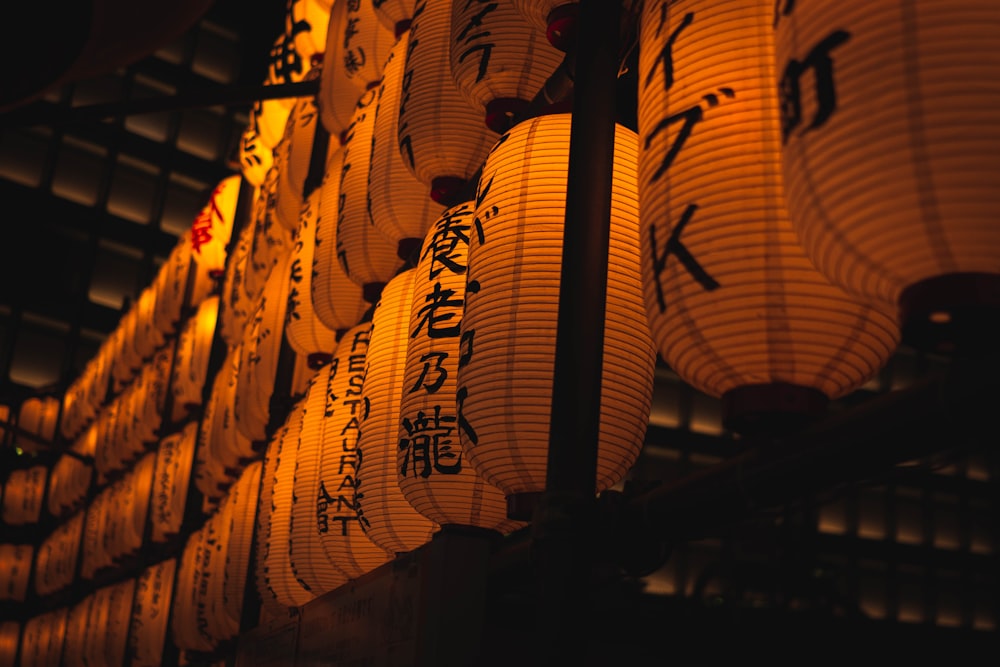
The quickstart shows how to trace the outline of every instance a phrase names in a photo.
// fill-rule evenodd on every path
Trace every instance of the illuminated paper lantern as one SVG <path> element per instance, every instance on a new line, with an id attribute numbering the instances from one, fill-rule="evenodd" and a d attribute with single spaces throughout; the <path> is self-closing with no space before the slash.
<path id="1" fill-rule="evenodd" d="M 445 206 L 458 203 L 471 178 L 479 171 L 487 154 L 497 138 L 497 134 L 484 124 L 481 111 L 465 100 L 452 78 L 441 73 L 450 71 L 451 2 L 430 2 L 419 0 L 413 11 L 398 120 L 397 139 L 402 156 L 411 172 L 429 188 L 432 198 Z"/>
<path id="2" fill-rule="evenodd" d="M 289 0 L 286 15 L 286 32 L 291 35 L 297 52 L 305 58 L 313 59 L 314 56 L 322 56 L 326 46 L 329 20 L 332 5 L 332 1 L 312 0 Z"/>
<path id="3" fill-rule="evenodd" d="M 128 632 L 131 618 L 135 583 L 135 578 L 129 578 L 117 584 L 107 587 L 108 591 L 107 603 L 108 609 L 108 622 L 100 627 L 106 628 L 107 635 L 106 652 L 106 658 L 109 665 L 120 665 L 124 663 Z"/>
<path id="4" fill-rule="evenodd" d="M 218 317 L 219 334 L 228 346 L 234 346 L 242 339 L 243 331 L 252 303 L 246 292 L 244 283 L 247 274 L 250 251 L 254 240 L 255 224 L 245 224 L 240 231 L 226 267 L 220 297 Z"/>
<path id="5" fill-rule="evenodd" d="M 393 31 L 395 35 L 399 36 L 410 27 L 417 0 L 383 0 L 372 3 L 377 18 L 386 28 Z"/>
<path id="6" fill-rule="evenodd" d="M 38 523 L 40 517 L 49 471 L 45 465 L 36 465 L 28 468 L 22 468 L 11 471 L 4 484 L 3 491 L 3 505 L 2 516 L 3 522 L 9 525 L 25 525 Z"/>
<path id="7" fill-rule="evenodd" d="M 153 489 L 149 507 L 150 539 L 157 543 L 164 543 L 181 531 L 186 507 L 190 476 L 194 463 L 198 424 L 194 421 L 185 424 L 181 431 L 167 436 L 161 441 L 157 450 L 152 483 Z"/>
<path id="8" fill-rule="evenodd" d="M 0 599 L 22 602 L 26 599 L 29 578 L 31 573 L 31 566 L 34 555 L 34 546 L 30 544 L 0 544 Z"/>
<path id="9" fill-rule="evenodd" d="M 251 186 L 258 187 L 262 185 L 268 172 L 273 164 L 273 146 L 267 146 L 258 133 L 256 123 L 258 117 L 254 116 L 241 136 L 238 152 L 238 156 L 241 174 Z"/>
<path id="10" fill-rule="evenodd" d="M 234 402 L 234 413 L 237 429 L 250 440 L 262 441 L 266 439 L 266 428 L 270 418 L 270 401 L 274 392 L 280 348 L 284 336 L 283 329 L 287 305 L 288 285 L 288 273 L 291 255 L 286 254 L 279 257 L 279 261 L 270 275 L 255 311 L 246 325 L 237 375 Z"/>
<path id="11" fill-rule="evenodd" d="M 476 200 L 476 232 L 470 239 L 465 311 L 461 321 L 462 348 L 456 397 L 460 407 L 460 431 L 464 454 L 477 471 L 508 495 L 508 512 L 512 518 L 523 514 L 513 506 L 530 506 L 530 499 L 545 487 L 569 149 L 571 114 L 554 114 L 523 121 L 502 137 L 486 161 Z M 619 125 L 616 130 L 611 206 L 600 423 L 595 492 L 602 492 L 622 479 L 641 449 L 651 406 L 655 354 L 641 301 L 638 247 L 638 207 L 636 187 L 637 138 L 634 133 Z"/>
<path id="12" fill-rule="evenodd" d="M 369 214 L 368 203 L 371 197 L 369 190 L 369 172 L 375 115 L 376 93 L 374 89 L 363 95 L 356 108 L 342 147 L 343 157 L 337 214 L 336 247 L 337 258 L 347 276 L 365 290 L 365 298 L 370 304 L 377 300 L 377 293 L 396 273 L 403 263 L 397 252 L 397 244 L 391 242 L 374 228 Z"/>
<path id="13" fill-rule="evenodd" d="M 475 202 L 467 202 L 446 210 L 428 232 L 414 274 L 413 296 L 409 320 L 404 380 L 402 390 L 395 462 L 399 487 L 410 504 L 423 515 L 436 523 L 479 527 L 508 533 L 516 524 L 508 520 L 504 495 L 499 489 L 485 481 L 464 458 L 458 431 L 458 407 L 455 399 L 460 348 L 460 323 L 463 311 L 469 239 L 474 233 Z"/>
<path id="14" fill-rule="evenodd" d="M 145 286 L 136 302 L 137 316 L 137 325 L 136 336 L 133 342 L 136 348 L 136 353 L 143 359 L 149 359 L 165 342 L 165 337 L 155 326 L 154 318 L 156 293 L 151 286 Z"/>
<path id="15" fill-rule="evenodd" d="M 318 120 L 318 113 L 315 97 L 303 97 L 298 100 L 293 107 L 288 119 L 284 138 L 278 145 L 275 151 L 275 163 L 278 167 L 275 189 L 275 217 L 279 223 L 293 233 L 299 227 L 299 217 L 303 202 L 304 189 L 313 154 Z"/>
<path id="16" fill-rule="evenodd" d="M 578 10 L 578 0 L 510 0 L 514 7 L 538 30 L 545 34 L 550 44 L 562 51 L 566 51 L 575 47 Z"/>
<path id="17" fill-rule="evenodd" d="M 178 241 L 170 253 L 161 269 L 160 274 L 164 276 L 163 281 L 159 288 L 154 313 L 154 319 L 159 330 L 166 332 L 175 332 L 182 318 L 190 270 L 192 249 L 190 241 L 190 228 Z"/>
<path id="18" fill-rule="evenodd" d="M 250 561 L 252 540 L 258 504 L 262 463 L 258 460 L 247 465 L 232 488 L 235 494 L 231 501 L 232 519 L 223 586 L 225 607 L 228 617 L 238 624 L 242 616 L 244 595 Z"/>
<path id="19" fill-rule="evenodd" d="M 461 94 L 472 104 L 483 111 L 485 124 L 497 134 L 506 131 L 527 108 L 530 102 L 543 87 L 549 77 L 561 64 L 564 54 L 549 43 L 544 33 L 534 30 L 523 14 L 512 3 L 452 2 L 450 53 L 450 70 Z"/>
<path id="20" fill-rule="evenodd" d="M 131 631 L 129 635 L 129 652 L 132 657 L 131 664 L 135 667 L 157 667 L 162 663 L 170 609 L 173 595 L 176 558 L 170 558 L 145 569 L 136 581 L 135 601 L 130 622 Z"/>
<path id="21" fill-rule="evenodd" d="M 276 38 L 269 52 L 267 73 L 263 86 L 282 85 L 303 82 L 312 67 L 311 60 L 302 56 L 296 49 L 294 37 L 286 30 Z M 255 101 L 250 111 L 250 120 L 255 132 L 266 147 L 274 148 L 282 138 L 290 111 L 297 98 L 293 97 L 280 97 Z"/>
<path id="22" fill-rule="evenodd" d="M 8 621 L 0 622 L 0 665 L 7 667 L 14 667 L 17 663 L 16 657 L 17 657 L 21 634 L 21 627 L 19 621 Z"/>
<path id="23" fill-rule="evenodd" d="M 96 596 L 91 594 L 70 608 L 68 613 L 66 634 L 64 642 L 64 662 L 67 667 L 85 667 L 86 644 L 88 639 L 88 627 L 90 611 Z"/>
<path id="24" fill-rule="evenodd" d="M 323 367 L 313 374 L 302 402 L 303 406 L 298 443 L 290 443 L 296 447 L 292 480 L 293 489 L 289 531 L 288 556 L 290 567 L 300 585 L 317 597 L 334 589 L 347 582 L 347 575 L 329 560 L 320 540 L 320 524 L 317 520 L 317 501 L 321 496 L 321 485 L 320 466 L 323 444 L 323 422 L 325 418 L 329 372 Z"/>
<path id="25" fill-rule="evenodd" d="M 821 275 L 807 258 L 790 223 L 784 202 L 777 92 L 772 85 L 773 39 L 769 28 L 774 9 L 749 0 L 721 5 L 695 1 L 674 3 L 663 13 L 650 6 L 643 15 L 640 70 L 639 129 L 644 146 L 640 159 L 643 277 L 646 311 L 662 358 L 687 382 L 709 395 L 723 397 L 724 420 L 739 431 L 772 413 L 813 414 L 874 376 L 895 349 L 899 330 L 884 308 L 852 298 Z M 670 40 L 673 72 L 665 79 L 660 53 Z M 742 57 L 730 57 L 736 47 Z"/>
<path id="26" fill-rule="evenodd" d="M 780 91 L 780 127 L 787 200 L 791 219 L 811 260 L 829 279 L 854 294 L 898 305 L 905 336 L 915 344 L 935 347 L 958 335 L 993 345 L 996 328 L 976 321 L 984 313 L 995 326 L 1000 308 L 1000 231 L 994 219 L 1000 196 L 994 175 L 1000 170 L 1000 130 L 992 117 L 1000 99 L 1000 62 L 982 54 L 994 52 L 1000 5 L 973 0 L 923 3 L 918 6 L 862 3 L 785 3 L 774 15 L 776 66 L 770 86 Z"/>
<path id="27" fill-rule="evenodd" d="M 436 528 L 434 523 L 416 511 L 405 498 L 397 481 L 396 456 L 400 406 L 403 389 L 414 274 L 412 269 L 403 272 L 388 282 L 373 312 L 371 338 L 365 361 L 366 367 L 362 391 L 362 404 L 367 408 L 362 417 L 357 443 L 358 455 L 355 496 L 358 516 L 364 530 L 371 540 L 390 553 L 408 552 L 427 542 Z"/>
<path id="28" fill-rule="evenodd" d="M 29 437 L 18 433 L 14 440 L 15 445 L 25 451 L 35 452 L 39 450 L 40 445 L 39 440 L 43 443 L 52 441 L 55 436 L 61 402 L 58 398 L 51 396 L 32 396 L 23 400 L 18 410 L 17 417 L 17 424 L 20 430 L 35 437 Z"/>
<path id="29" fill-rule="evenodd" d="M 204 387 L 207 378 L 208 366 L 217 325 L 220 300 L 218 296 L 211 296 L 202 301 L 193 315 L 184 324 L 177 338 L 170 390 L 172 391 L 172 420 L 179 421 L 194 413 L 203 403 Z"/>
<path id="30" fill-rule="evenodd" d="M 408 260 L 417 249 L 427 230 L 441 213 L 443 206 L 432 199 L 425 185 L 410 171 L 401 154 L 396 140 L 406 54 L 409 41 L 409 32 L 405 30 L 398 40 L 386 60 L 383 79 L 376 91 L 374 125 L 372 131 L 372 145 L 368 177 L 368 210 L 371 223 L 380 234 L 396 247 L 397 257 Z"/>
<path id="31" fill-rule="evenodd" d="M 264 184 L 258 190 L 255 197 L 251 218 L 254 230 L 243 278 L 244 291 L 251 304 L 256 303 L 274 266 L 282 256 L 287 255 L 291 246 L 291 231 L 277 223 L 275 216 L 275 191 L 278 171 L 273 167 Z"/>
<path id="32" fill-rule="evenodd" d="M 373 2 L 335 2 L 330 12 L 324 61 L 317 103 L 320 111 L 322 124 L 335 139 L 341 141 L 352 120 L 354 109 L 360 98 L 380 81 L 383 75 L 383 67 L 389 52 L 396 40 L 396 35 L 382 24 L 376 16 Z"/>
<path id="33" fill-rule="evenodd" d="M 309 364 L 315 369 L 330 360 L 337 343 L 337 332 L 326 326 L 316 314 L 313 304 L 313 268 L 316 246 L 316 228 L 321 204 L 322 188 L 317 188 L 307 198 L 302 208 L 292 250 L 289 272 L 288 300 L 284 330 L 289 346 L 299 355 L 305 355 Z"/>
<path id="34" fill-rule="evenodd" d="M 338 344 L 334 358 L 321 373 L 326 373 L 326 403 L 323 420 L 320 425 L 322 446 L 317 497 L 317 525 L 321 543 L 330 561 L 352 579 L 358 577 L 388 561 L 392 555 L 373 542 L 363 529 L 358 519 L 355 492 L 358 457 L 357 442 L 362 416 L 362 386 L 372 322 L 367 321 L 358 324 L 348 330 Z"/>
<path id="35" fill-rule="evenodd" d="M 223 277 L 227 258 L 227 247 L 229 243 L 236 215 L 242 179 L 239 175 L 232 175 L 220 181 L 213 190 L 208 201 L 195 219 L 190 229 L 191 255 L 194 265 L 194 276 L 189 298 L 185 305 L 193 308 L 198 306 L 203 300 L 216 290 L 217 282 Z"/>
<path id="36" fill-rule="evenodd" d="M 315 245 L 312 265 L 311 288 L 312 306 L 321 323 L 331 330 L 341 332 L 356 324 L 370 304 L 366 301 L 363 287 L 355 282 L 345 271 L 337 255 L 339 243 L 338 238 L 338 216 L 343 149 L 330 154 L 320 190 L 320 211 L 315 223 Z"/>
<path id="37" fill-rule="evenodd" d="M 170 628 L 173 641 L 179 649 L 208 652 L 214 649 L 216 643 L 199 628 L 198 617 L 199 591 L 203 583 L 202 556 L 201 552 L 204 547 L 205 528 L 203 527 L 191 532 L 182 551 L 174 596 Z"/>

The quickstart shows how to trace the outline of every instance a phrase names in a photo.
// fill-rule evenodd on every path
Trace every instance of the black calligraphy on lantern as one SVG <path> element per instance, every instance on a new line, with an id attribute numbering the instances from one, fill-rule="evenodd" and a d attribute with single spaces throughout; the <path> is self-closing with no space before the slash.
<path id="1" fill-rule="evenodd" d="M 795 7 L 795 0 L 775 0 L 774 5 L 774 10 L 773 27 L 777 27 L 780 21 L 781 17 L 788 16 L 791 14 Z"/>
<path id="2" fill-rule="evenodd" d="M 469 16 L 464 27 L 456 37 L 456 42 L 465 47 L 459 55 L 458 62 L 463 63 L 466 58 L 474 54 L 478 54 L 479 60 L 476 82 L 481 81 L 487 73 L 490 59 L 495 44 L 491 39 L 492 33 L 483 27 L 485 17 L 498 8 L 499 3 L 486 0 L 466 0 L 465 6 L 462 10 L 463 14 L 473 8 L 477 10 Z"/>
<path id="3" fill-rule="evenodd" d="M 455 275 L 464 275 L 467 269 L 467 254 L 470 238 L 471 223 L 469 219 L 475 211 L 467 202 L 446 210 L 435 224 L 424 245 L 421 261 L 428 261 L 428 280 L 436 280 L 444 269 Z"/>
<path id="4" fill-rule="evenodd" d="M 442 415 L 441 405 L 434 405 L 432 414 L 428 414 L 420 409 L 414 419 L 403 418 L 402 424 L 407 436 L 399 438 L 399 451 L 404 452 L 399 474 L 407 478 L 412 470 L 413 476 L 429 477 L 433 471 L 443 474 L 457 474 L 461 472 L 461 447 L 453 437 L 457 422 L 457 417 L 453 415 Z"/>
<path id="5" fill-rule="evenodd" d="M 302 58 L 294 48 L 294 41 L 287 35 L 282 35 L 277 41 L 270 51 L 270 65 L 278 83 L 292 83 L 295 75 L 301 75 L 303 70 Z"/>
<path id="6" fill-rule="evenodd" d="M 420 17 L 426 9 L 427 0 L 422 0 L 415 5 L 411 18 L 411 22 L 406 54 L 406 60 L 401 87 L 401 94 L 398 113 L 399 122 L 397 134 L 399 148 L 411 169 L 416 168 L 412 146 L 412 136 L 410 132 L 409 121 L 407 112 L 411 98 L 414 70 L 412 65 L 414 61 L 413 54 L 419 43 L 418 33 L 419 31 Z"/>
<path id="7" fill-rule="evenodd" d="M 449 359 L 449 353 L 442 351 L 436 351 L 421 355 L 419 360 L 423 365 L 420 373 L 416 381 L 408 393 L 418 392 L 422 387 L 428 394 L 436 393 L 447 379 L 449 372 L 443 363 Z"/>
<path id="8" fill-rule="evenodd" d="M 816 110 L 809 125 L 805 128 L 805 132 L 819 128 L 827 122 L 837 108 L 837 97 L 834 76 L 834 62 L 830 52 L 850 39 L 850 33 L 843 30 L 835 30 L 817 43 L 802 60 L 790 59 L 786 65 L 779 83 L 779 102 L 782 132 L 782 142 L 786 143 L 789 135 L 802 123 L 801 77 L 811 70 L 815 88 Z"/>
<path id="9" fill-rule="evenodd" d="M 425 303 L 418 310 L 419 320 L 410 337 L 415 339 L 426 325 L 426 335 L 433 339 L 455 337 L 459 336 L 461 315 L 464 304 L 464 299 L 457 295 L 456 289 L 443 288 L 440 282 L 436 282 L 431 292 L 425 295 L 424 299 Z"/>

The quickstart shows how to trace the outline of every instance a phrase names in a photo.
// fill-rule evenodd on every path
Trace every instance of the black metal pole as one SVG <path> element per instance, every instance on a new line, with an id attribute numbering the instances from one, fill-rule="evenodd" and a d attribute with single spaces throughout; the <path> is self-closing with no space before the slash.
<path id="1" fill-rule="evenodd" d="M 614 0 L 581 0 L 569 159 L 565 221 L 546 488 L 534 513 L 534 555 L 539 586 L 536 622 L 540 664 L 583 664 L 588 650 L 589 599 L 594 562 L 588 531 L 594 512 L 602 369 L 616 105 L 615 95 L 618 70 L 618 50 L 621 3 Z"/>

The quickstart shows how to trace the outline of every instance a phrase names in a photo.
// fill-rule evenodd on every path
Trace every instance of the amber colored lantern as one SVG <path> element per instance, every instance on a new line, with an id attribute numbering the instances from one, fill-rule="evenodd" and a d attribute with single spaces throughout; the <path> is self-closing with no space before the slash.
<path id="1" fill-rule="evenodd" d="M 316 246 L 316 228 L 321 204 L 322 188 L 316 188 L 306 199 L 300 212 L 299 223 L 294 239 L 289 269 L 288 299 L 284 330 L 289 346 L 299 355 L 305 355 L 310 366 L 315 369 L 330 361 L 337 344 L 337 331 L 326 326 L 316 314 L 312 299 L 313 269 Z"/>
<path id="2" fill-rule="evenodd" d="M 316 56 L 323 56 L 327 40 L 327 32 L 332 4 L 332 0 L 289 0 L 286 14 L 286 32 L 291 35 L 297 52 L 304 58 L 315 59 Z"/>
<path id="3" fill-rule="evenodd" d="M 427 542 L 436 528 L 434 523 L 416 511 L 403 494 L 398 483 L 396 456 L 400 418 L 400 405 L 403 392 L 411 307 L 415 272 L 411 269 L 399 274 L 388 283 L 373 311 L 371 337 L 366 357 L 366 367 L 361 398 L 366 410 L 362 417 L 357 445 L 358 461 L 355 496 L 358 516 L 363 528 L 372 541 L 391 553 L 409 552 Z"/>
<path id="4" fill-rule="evenodd" d="M 343 141 L 345 133 L 351 122 L 355 107 L 361 97 L 381 80 L 385 62 L 397 36 L 377 19 L 372 1 L 362 2 L 335 2 L 331 8 L 327 30 L 324 63 L 317 100 L 322 124 L 332 136 L 334 142 Z"/>
<path id="5" fill-rule="evenodd" d="M 405 31 L 409 29 L 418 0 L 383 0 L 372 3 L 377 19 L 388 29 L 392 31 L 398 37 Z"/>
<path id="6" fill-rule="evenodd" d="M 217 325 L 220 300 L 218 296 L 210 296 L 200 303 L 195 312 L 183 325 L 176 341 L 170 389 L 172 393 L 172 420 L 178 422 L 195 413 L 202 404 L 210 357 Z"/>
<path id="7" fill-rule="evenodd" d="M 20 544 L 0 543 L 0 600 L 8 600 L 16 602 L 23 602 L 26 597 L 34 552 L 34 546 L 30 544 Z"/>
<path id="8" fill-rule="evenodd" d="M 131 630 L 128 647 L 133 667 L 158 667 L 162 662 L 170 609 L 173 595 L 176 558 L 169 558 L 145 569 L 137 579 L 135 591 L 135 601 L 130 622 Z"/>
<path id="9" fill-rule="evenodd" d="M 471 180 L 478 172 L 498 135 L 484 124 L 481 111 L 466 100 L 451 77 L 445 73 L 450 72 L 451 2 L 430 2 L 419 0 L 413 11 L 400 105 L 397 134 L 399 148 L 407 166 L 417 178 L 427 186 L 433 199 L 446 206 L 458 203 L 464 199 Z"/>
<path id="10" fill-rule="evenodd" d="M 315 98 L 306 96 L 297 100 L 289 115 L 284 139 L 278 145 L 275 150 L 275 163 L 278 167 L 275 195 L 275 217 L 279 223 L 293 233 L 299 227 L 299 216 L 303 202 L 305 186 L 313 155 L 318 119 L 318 112 Z"/>
<path id="11" fill-rule="evenodd" d="M 774 15 L 776 66 L 770 85 L 780 90 L 780 134 L 789 214 L 809 257 L 829 279 L 855 295 L 894 303 L 907 341 L 932 349 L 966 343 L 994 346 L 1000 325 L 1000 232 L 995 213 L 1000 203 L 996 175 L 1000 170 L 1000 129 L 994 115 L 1000 100 L 1000 64 L 994 56 L 1000 5 L 979 0 L 909 4 L 835 3 L 785 3 Z"/>
<path id="12" fill-rule="evenodd" d="M 348 276 L 337 256 L 337 226 L 343 153 L 342 148 L 330 154 L 320 189 L 319 214 L 315 222 L 315 244 L 312 265 L 311 288 L 312 306 L 321 323 L 331 330 L 344 331 L 357 323 L 368 307 L 363 288 Z"/>
<path id="13" fill-rule="evenodd" d="M 568 51 L 575 47 L 577 29 L 578 7 L 578 0 L 511 0 L 511 4 L 538 30 L 544 33 L 550 44 L 561 51 Z"/>
<path id="14" fill-rule="evenodd" d="M 253 233 L 248 256 L 243 274 L 243 289 L 251 304 L 256 304 L 272 270 L 281 257 L 290 253 L 292 232 L 277 222 L 275 215 L 276 199 L 277 169 L 273 166 L 263 185 L 256 190 L 250 218 Z"/>
<path id="15" fill-rule="evenodd" d="M 262 463 L 258 460 L 246 466 L 231 488 L 231 523 L 223 586 L 225 607 L 227 616 L 238 623 L 242 615 L 245 588 L 248 574 L 261 479 Z"/>
<path id="16" fill-rule="evenodd" d="M 684 2 L 671 4 L 664 12 L 649 6 L 641 17 L 639 127 L 644 147 L 640 160 L 643 274 L 646 309 L 661 356 L 689 385 L 723 400 L 723 422 L 733 429 L 778 428 L 821 413 L 827 402 L 860 386 L 877 372 L 896 348 L 899 330 L 884 307 L 859 301 L 828 282 L 812 265 L 799 244 L 784 203 L 777 93 L 770 82 L 773 65 L 772 8 L 764 2 L 744 0 L 726 3 Z M 670 41 L 674 70 L 667 76 L 659 55 Z M 735 47 L 742 57 L 731 56 Z"/>
<path id="17" fill-rule="evenodd" d="M 226 265 L 220 296 L 218 315 L 218 328 L 220 337 L 229 346 L 237 345 L 242 338 L 244 329 L 252 304 L 244 285 L 248 268 L 250 251 L 254 240 L 255 224 L 245 224 L 240 230 Z"/>
<path id="18" fill-rule="evenodd" d="M 14 440 L 14 444 L 23 450 L 33 452 L 38 451 L 42 445 L 36 439 L 50 443 L 55 435 L 61 404 L 61 400 L 53 396 L 33 396 L 24 399 L 18 409 L 17 416 L 17 425 L 26 435 L 18 434 Z"/>
<path id="19" fill-rule="evenodd" d="M 184 650 L 210 652 L 215 648 L 215 642 L 199 629 L 198 618 L 199 590 L 202 585 L 203 574 L 202 565 L 203 556 L 201 552 L 205 547 L 205 534 L 206 528 L 203 526 L 189 534 L 180 557 L 179 569 L 177 573 L 170 627 L 173 642 L 179 648 Z"/>
<path id="20" fill-rule="evenodd" d="M 288 298 L 288 274 L 290 263 L 290 255 L 286 254 L 281 257 L 268 279 L 255 311 L 246 325 L 237 375 L 234 409 L 238 430 L 250 440 L 262 441 L 266 439 L 266 429 L 270 416 L 270 403 L 274 390 Z"/>
<path id="21" fill-rule="evenodd" d="M 96 596 L 91 593 L 69 609 L 67 619 L 67 628 L 64 643 L 64 662 L 67 667 L 85 667 L 85 652 L 88 639 L 88 627 L 90 612 Z"/>
<path id="22" fill-rule="evenodd" d="M 49 471 L 45 465 L 35 465 L 28 468 L 20 468 L 10 472 L 3 486 L 3 502 L 1 518 L 5 524 L 14 526 L 34 524 L 39 522 Z"/>
<path id="23" fill-rule="evenodd" d="M 366 321 L 351 327 L 340 340 L 333 360 L 322 372 L 326 373 L 326 403 L 321 435 L 323 445 L 321 454 L 317 498 L 317 525 L 321 543 L 330 561 L 353 579 L 388 561 L 392 555 L 372 541 L 364 531 L 358 519 L 355 495 L 358 460 L 357 441 L 363 414 L 362 387 L 372 322 Z"/>
<path id="24" fill-rule="evenodd" d="M 319 368 L 312 376 L 303 399 L 303 405 L 298 443 L 290 443 L 297 448 L 294 458 L 293 487 L 288 546 L 288 559 L 293 573 L 302 586 L 317 596 L 335 589 L 348 581 L 346 573 L 330 561 L 320 539 L 320 530 L 322 522 L 318 520 L 318 501 L 323 497 L 320 467 L 323 450 L 323 422 L 326 417 L 326 407 L 329 372 L 324 368 Z"/>
<path id="25" fill-rule="evenodd" d="M 475 233 L 470 240 L 465 312 L 461 322 L 462 346 L 457 395 L 463 451 L 474 469 L 508 496 L 508 516 L 530 519 L 532 501 L 545 487 L 569 151 L 571 114 L 552 114 L 519 123 L 500 140 L 485 164 L 477 198 Z M 599 438 L 595 492 L 601 492 L 623 479 L 641 449 L 651 406 L 655 354 L 642 307 L 638 249 L 638 207 L 636 182 L 637 140 L 634 133 L 618 125 L 615 142 Z"/>
<path id="26" fill-rule="evenodd" d="M 291 84 L 303 81 L 312 67 L 310 59 L 304 57 L 297 51 L 293 36 L 288 31 L 284 31 L 275 39 L 269 52 L 267 73 L 263 83 L 265 87 Z M 250 120 L 256 134 L 266 147 L 274 148 L 282 138 L 290 111 L 297 98 L 290 96 L 282 96 L 255 101 L 250 111 Z"/>
<path id="27" fill-rule="evenodd" d="M 190 478 L 193 469 L 198 425 L 195 420 L 184 425 L 181 431 L 169 435 L 162 440 L 157 449 L 152 483 L 153 491 L 149 506 L 150 539 L 156 543 L 165 543 L 182 530 Z"/>
<path id="28" fill-rule="evenodd" d="M 242 181 L 242 176 L 234 175 L 225 178 L 219 182 L 213 190 L 208 201 L 196 217 L 190 229 L 191 255 L 194 262 L 194 275 L 189 297 L 185 304 L 190 307 L 195 307 L 216 290 L 217 282 L 223 277 L 227 258 L 227 249 L 234 224 Z"/>
<path id="29" fill-rule="evenodd" d="M 166 341 L 164 334 L 156 326 L 154 316 L 157 295 L 152 285 L 147 285 L 141 292 L 136 302 L 137 318 L 138 318 L 136 336 L 133 342 L 140 357 L 148 360 Z"/>
<path id="30" fill-rule="evenodd" d="M 464 457 L 460 440 L 456 396 L 458 365 L 461 352 L 460 327 L 464 304 L 469 240 L 474 232 L 475 202 L 465 202 L 446 210 L 429 230 L 414 272 L 414 288 L 409 320 L 404 380 L 402 389 L 395 463 L 399 487 L 410 504 L 423 515 L 439 525 L 473 526 L 505 533 L 518 525 L 508 520 L 504 495 L 499 489 L 483 479 Z"/>
<path id="31" fill-rule="evenodd" d="M 396 247 L 397 256 L 408 261 L 420 244 L 427 230 L 440 214 L 443 206 L 431 198 L 424 183 L 417 179 L 405 163 L 396 139 L 406 53 L 409 42 L 409 32 L 404 30 L 387 58 L 382 81 L 376 92 L 374 124 L 372 131 L 372 145 L 368 176 L 368 211 L 371 223 L 380 234 Z"/>
<path id="32" fill-rule="evenodd" d="M 369 173 L 376 106 L 376 92 L 374 88 L 362 97 L 356 108 L 342 147 L 343 155 L 337 214 L 336 249 L 337 257 L 346 275 L 363 288 L 366 302 L 374 303 L 380 290 L 396 273 L 403 263 L 397 252 L 397 245 L 379 233 L 373 225 L 369 214 L 368 203 L 373 195 L 370 191 Z"/>
<path id="33" fill-rule="evenodd" d="M 7 667 L 12 667 L 17 664 L 17 657 L 21 634 L 21 627 L 19 621 L 8 621 L 0 622 L 0 665 Z"/>
<path id="34" fill-rule="evenodd" d="M 250 122 L 241 136 L 238 151 L 238 157 L 241 175 L 254 187 L 262 185 L 267 173 L 273 164 L 273 146 L 269 146 L 261 139 L 255 122 Z"/>
<path id="35" fill-rule="evenodd" d="M 450 54 L 450 70 L 460 92 L 473 105 L 483 110 L 486 125 L 499 134 L 509 129 L 527 109 L 531 101 L 543 87 L 549 77 L 561 64 L 564 54 L 549 43 L 544 34 L 536 30 L 512 3 L 487 3 L 458 1 L 452 3 Z"/>
<path id="36" fill-rule="evenodd" d="M 165 332 L 175 332 L 183 316 L 192 252 L 189 229 L 177 242 L 162 266 L 158 276 L 162 276 L 162 282 L 159 286 L 154 313 L 154 318 L 157 328 Z"/>

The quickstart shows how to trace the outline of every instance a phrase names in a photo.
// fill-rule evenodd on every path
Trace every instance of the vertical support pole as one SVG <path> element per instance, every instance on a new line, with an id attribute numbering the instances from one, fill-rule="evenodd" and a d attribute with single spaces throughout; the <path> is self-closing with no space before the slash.
<path id="1" fill-rule="evenodd" d="M 540 664 L 586 664 L 591 581 L 594 568 L 593 547 L 589 539 L 595 513 L 596 466 L 600 419 L 600 407 L 614 142 L 621 3 L 617 0 L 580 0 L 576 72 L 568 171 L 567 194 L 546 488 L 534 516 L 534 553 L 539 596 L 536 612 Z"/>

